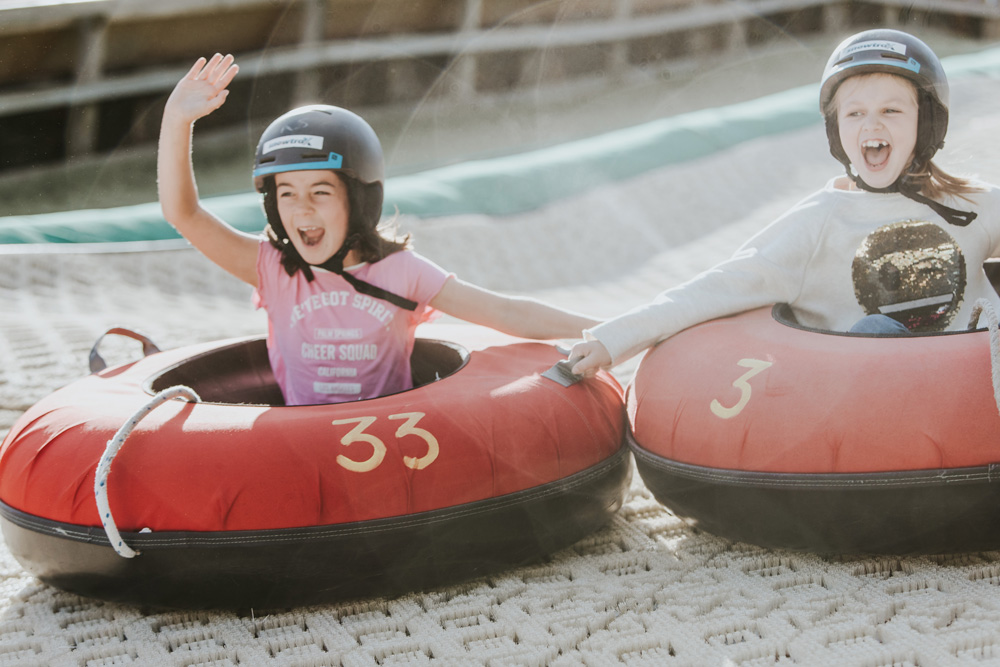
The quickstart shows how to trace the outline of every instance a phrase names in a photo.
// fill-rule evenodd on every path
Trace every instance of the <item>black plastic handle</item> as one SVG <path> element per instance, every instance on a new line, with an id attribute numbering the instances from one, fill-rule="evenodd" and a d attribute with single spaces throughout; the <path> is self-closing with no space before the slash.
<path id="1" fill-rule="evenodd" d="M 124 336 L 141 342 L 144 356 L 160 352 L 160 349 L 147 336 L 129 329 L 121 327 L 114 327 L 108 330 L 97 339 L 92 348 L 89 355 L 89 365 L 91 373 L 97 373 L 107 368 L 107 364 L 97 349 L 105 337 L 112 334 Z"/>

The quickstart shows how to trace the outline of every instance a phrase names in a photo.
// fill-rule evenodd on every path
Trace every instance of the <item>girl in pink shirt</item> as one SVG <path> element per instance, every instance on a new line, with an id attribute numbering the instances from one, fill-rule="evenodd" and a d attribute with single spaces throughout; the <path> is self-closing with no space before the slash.
<path id="1" fill-rule="evenodd" d="M 265 238 L 240 232 L 201 207 L 190 158 L 193 123 L 222 105 L 238 69 L 232 56 L 215 55 L 209 60 L 199 59 L 177 85 L 165 105 L 160 135 L 158 159 L 159 198 L 165 218 L 210 260 L 255 288 L 254 302 L 268 313 L 268 351 L 276 379 L 289 406 L 366 399 L 411 388 L 410 363 L 415 328 L 436 310 L 520 337 L 544 339 L 577 337 L 597 320 L 549 306 L 535 300 L 501 295 L 462 281 L 409 249 L 409 238 L 391 238 L 378 227 L 382 207 L 384 172 L 382 149 L 373 129 L 359 116 L 338 107 L 319 105 L 297 108 L 276 119 L 264 132 L 257 148 L 253 175 L 268 221 Z"/>

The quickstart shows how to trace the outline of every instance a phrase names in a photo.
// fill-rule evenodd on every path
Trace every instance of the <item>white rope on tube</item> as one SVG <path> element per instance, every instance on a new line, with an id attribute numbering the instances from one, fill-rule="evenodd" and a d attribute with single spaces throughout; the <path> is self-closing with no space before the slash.
<path id="1" fill-rule="evenodd" d="M 200 398 L 194 390 L 181 384 L 165 389 L 157 394 L 120 427 L 113 438 L 108 441 L 106 448 L 98 464 L 95 475 L 95 498 L 104 530 L 115 552 L 125 558 L 134 558 L 139 553 L 125 544 L 119 532 L 110 508 L 107 484 L 112 462 L 128 437 L 141 420 L 163 403 L 174 398 L 183 398 L 192 402 L 200 402 Z"/>

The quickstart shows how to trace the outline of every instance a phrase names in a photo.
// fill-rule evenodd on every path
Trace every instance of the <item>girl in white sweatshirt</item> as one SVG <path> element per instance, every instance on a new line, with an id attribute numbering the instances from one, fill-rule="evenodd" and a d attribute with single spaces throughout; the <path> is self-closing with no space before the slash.
<path id="1" fill-rule="evenodd" d="M 731 258 L 687 282 L 660 294 L 655 300 L 585 331 L 585 340 L 572 347 L 573 372 L 586 375 L 617 364 L 684 329 L 708 320 L 780 302 L 788 303 L 801 325 L 833 331 L 885 334 L 954 330 L 967 327 L 972 306 L 978 298 L 988 298 L 1000 309 L 1000 301 L 981 267 L 986 259 L 1000 254 L 1000 191 L 994 186 L 950 176 L 930 160 L 943 143 L 948 121 L 948 84 L 940 61 L 927 45 L 909 34 L 893 30 L 871 30 L 849 37 L 834 51 L 825 68 L 819 97 L 832 153 L 845 167 L 847 174 L 833 179 L 744 244 Z"/>

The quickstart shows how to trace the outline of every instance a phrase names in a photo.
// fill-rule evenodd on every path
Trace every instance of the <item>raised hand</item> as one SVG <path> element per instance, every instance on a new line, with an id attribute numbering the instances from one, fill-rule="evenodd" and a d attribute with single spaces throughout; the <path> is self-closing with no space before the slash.
<path id="1" fill-rule="evenodd" d="M 157 184 L 163 216 L 194 246 L 219 266 L 251 285 L 257 286 L 256 259 L 260 241 L 258 237 L 238 231 L 203 207 L 199 198 L 191 158 L 194 121 L 210 113 L 223 104 L 228 94 L 227 88 L 238 70 L 232 57 L 217 54 L 210 59 L 200 58 L 178 83 L 168 99 L 164 109 L 159 139 L 157 161 Z"/>
<path id="2" fill-rule="evenodd" d="M 199 58 L 188 72 L 178 83 L 168 99 L 164 111 L 164 120 L 170 119 L 181 122 L 190 123 L 213 112 L 223 104 L 229 92 L 227 88 L 239 70 L 232 55 L 215 54 L 211 59 Z"/>

